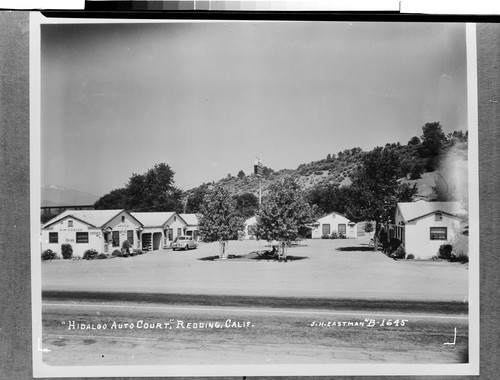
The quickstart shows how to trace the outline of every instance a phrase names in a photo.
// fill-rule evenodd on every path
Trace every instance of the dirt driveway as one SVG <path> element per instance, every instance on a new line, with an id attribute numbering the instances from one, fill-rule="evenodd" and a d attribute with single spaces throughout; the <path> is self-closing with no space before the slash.
<path id="1" fill-rule="evenodd" d="M 282 262 L 250 259 L 249 253 L 265 248 L 265 243 L 254 241 L 234 241 L 229 244 L 229 253 L 242 257 L 238 259 L 218 260 L 202 260 L 218 255 L 218 244 L 202 244 L 195 250 L 175 252 L 171 250 L 149 252 L 136 257 L 89 261 L 72 261 L 60 260 L 42 263 L 42 289 L 49 291 L 65 290 L 70 291 L 133 292 L 155 293 L 239 295 L 371 299 L 464 301 L 468 296 L 468 266 L 456 263 L 406 260 L 396 261 L 388 258 L 382 253 L 369 250 L 366 237 L 361 239 L 329 240 L 305 240 L 300 247 L 289 248 L 288 254 L 293 260 Z"/>

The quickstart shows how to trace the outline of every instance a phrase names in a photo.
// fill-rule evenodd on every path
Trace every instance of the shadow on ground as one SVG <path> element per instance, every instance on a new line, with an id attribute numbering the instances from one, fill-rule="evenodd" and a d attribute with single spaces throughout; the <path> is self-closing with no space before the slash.
<path id="1" fill-rule="evenodd" d="M 221 260 L 218 255 L 214 256 L 209 256 L 201 258 L 200 258 L 197 260 L 204 261 L 210 261 Z M 240 255 L 228 255 L 227 259 L 224 260 L 230 260 L 241 259 L 245 257 L 241 255 Z"/>
<path id="2" fill-rule="evenodd" d="M 340 247 L 336 249 L 337 251 L 350 252 L 358 251 L 367 252 L 374 252 L 374 251 L 373 247 L 365 246 L 351 246 L 349 247 Z"/>
<path id="3" fill-rule="evenodd" d="M 258 252 L 252 252 L 245 255 L 230 255 L 225 259 L 220 259 L 218 255 L 216 256 L 209 256 L 200 258 L 197 260 L 204 261 L 226 261 L 230 260 L 239 261 L 279 261 L 272 257 L 266 256 L 261 254 L 260 256 Z M 287 261 L 296 261 L 306 259 L 309 257 L 303 256 L 299 256 L 287 255 Z"/>

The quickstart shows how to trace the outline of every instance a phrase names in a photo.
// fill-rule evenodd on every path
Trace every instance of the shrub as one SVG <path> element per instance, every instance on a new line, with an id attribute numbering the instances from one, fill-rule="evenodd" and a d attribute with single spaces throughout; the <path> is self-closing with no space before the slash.
<path id="1" fill-rule="evenodd" d="M 406 254 L 405 250 L 403 246 L 404 245 L 399 245 L 399 246 L 391 255 L 392 258 L 399 259 L 404 259 Z"/>
<path id="2" fill-rule="evenodd" d="M 406 258 L 406 259 L 411 260 L 413 260 L 415 258 L 413 254 L 408 254 Z"/>
<path id="3" fill-rule="evenodd" d="M 334 230 L 330 236 L 331 239 L 338 239 L 339 237 L 338 233 L 335 231 Z"/>
<path id="4" fill-rule="evenodd" d="M 121 257 L 123 257 L 122 252 L 119 250 L 117 249 L 112 252 L 112 256 Z"/>
<path id="5" fill-rule="evenodd" d="M 85 251 L 83 257 L 84 260 L 93 260 L 97 258 L 98 254 L 98 252 L 94 249 L 89 249 Z"/>
<path id="6" fill-rule="evenodd" d="M 122 249 L 126 249 L 128 250 L 130 249 L 132 245 L 131 244 L 128 240 L 124 240 L 126 241 L 123 241 L 122 245 Z"/>
<path id="7" fill-rule="evenodd" d="M 107 259 L 107 255 L 106 255 L 103 253 L 102 253 L 98 255 L 97 258 L 98 259 Z"/>
<path id="8" fill-rule="evenodd" d="M 61 247 L 61 251 L 63 259 L 71 259 L 73 254 L 73 250 L 71 244 L 62 244 Z"/>
<path id="9" fill-rule="evenodd" d="M 143 251 L 141 250 L 136 250 L 135 253 L 137 255 L 142 255 L 143 253 Z M 256 239 L 254 237 L 251 238 Z"/>
<path id="10" fill-rule="evenodd" d="M 50 249 L 46 249 L 48 250 L 43 251 L 41 257 L 43 261 L 51 260 L 49 261 L 51 261 L 56 258 L 57 254 Z"/>
<path id="11" fill-rule="evenodd" d="M 330 239 L 330 236 L 328 234 L 324 234 L 320 237 L 323 239 Z"/>
<path id="12" fill-rule="evenodd" d="M 468 262 L 468 255 L 469 251 L 468 242 L 468 236 L 461 233 L 456 232 L 452 241 L 452 255 L 455 259 L 455 261 L 459 261 L 463 263 Z"/>
<path id="13" fill-rule="evenodd" d="M 452 255 L 452 252 L 453 248 L 451 244 L 444 244 L 440 246 L 438 253 L 438 257 L 442 259 L 451 259 Z"/>

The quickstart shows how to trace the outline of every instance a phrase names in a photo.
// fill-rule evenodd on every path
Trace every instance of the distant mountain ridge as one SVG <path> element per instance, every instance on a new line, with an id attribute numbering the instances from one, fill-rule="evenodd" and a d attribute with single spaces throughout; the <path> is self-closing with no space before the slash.
<path id="1" fill-rule="evenodd" d="M 92 205 L 98 200 L 99 196 L 89 193 L 67 188 L 56 185 L 43 185 L 41 189 L 41 206 L 44 207 L 68 206 L 81 205 Z"/>

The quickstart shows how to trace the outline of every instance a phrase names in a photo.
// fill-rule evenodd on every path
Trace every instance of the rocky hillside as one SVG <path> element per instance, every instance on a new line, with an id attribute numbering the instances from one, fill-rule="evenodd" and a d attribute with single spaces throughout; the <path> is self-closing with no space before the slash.
<path id="1" fill-rule="evenodd" d="M 396 151 L 400 159 L 400 181 L 417 185 L 418 192 L 414 198 L 418 199 L 433 200 L 447 198 L 452 196 L 456 197 L 457 193 L 466 189 L 467 167 L 467 143 L 450 140 L 435 161 L 435 167 L 429 164 L 429 159 L 421 156 L 420 144 L 401 145 L 400 143 L 386 144 L 387 147 Z M 305 192 L 317 186 L 328 184 L 340 186 L 347 186 L 351 183 L 351 179 L 362 157 L 367 153 L 358 148 L 351 148 L 337 154 L 327 154 L 325 159 L 303 164 L 294 169 L 284 169 L 276 171 L 270 168 L 265 168 L 264 175 L 260 180 L 255 174 L 245 175 L 241 172 L 239 176 L 229 176 L 218 181 L 228 187 L 233 194 L 251 193 L 258 195 L 260 181 L 264 194 L 268 185 L 274 180 L 285 177 L 293 177 Z M 457 183 L 457 178 L 449 173 L 456 173 L 458 169 L 461 183 Z M 193 194 L 200 188 L 194 188 L 186 192 L 188 196 Z"/>

